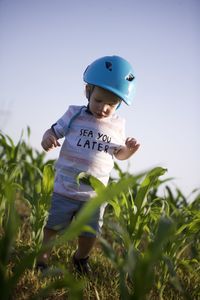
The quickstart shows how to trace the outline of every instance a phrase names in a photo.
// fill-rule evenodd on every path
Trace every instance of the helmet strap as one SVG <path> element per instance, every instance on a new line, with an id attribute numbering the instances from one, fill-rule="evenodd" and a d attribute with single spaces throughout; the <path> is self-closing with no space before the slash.
<path id="1" fill-rule="evenodd" d="M 86 97 L 88 100 L 89 102 L 90 100 L 90 98 L 93 91 L 94 91 L 95 86 L 96 85 L 88 84 L 86 86 Z"/>
<path id="2" fill-rule="evenodd" d="M 117 106 L 116 109 L 116 110 L 120 108 L 122 101 L 122 99 Z"/>

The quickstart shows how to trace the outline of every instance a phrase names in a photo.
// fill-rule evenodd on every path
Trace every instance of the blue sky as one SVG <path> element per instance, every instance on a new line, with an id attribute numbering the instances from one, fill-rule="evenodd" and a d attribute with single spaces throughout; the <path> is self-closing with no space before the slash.
<path id="1" fill-rule="evenodd" d="M 141 144 L 141 149 L 129 161 L 131 172 L 136 173 L 159 165 L 168 169 L 167 177 L 174 177 L 173 185 L 177 185 L 187 196 L 194 188 L 200 187 L 200 161 L 199 157 L 200 145 L 199 130 L 200 126 L 199 111 L 200 113 L 199 90 L 200 67 L 199 56 L 200 51 L 199 30 L 199 22 L 200 4 L 199 0 L 171 0 L 165 1 L 159 0 L 105 1 L 29 0 L 0 0 L 0 129 L 12 137 L 14 141 L 18 141 L 22 131 L 29 125 L 31 129 L 31 145 L 42 151 L 40 144 L 43 132 L 62 115 L 70 104 L 86 104 L 82 75 L 87 65 L 96 58 L 106 55 L 119 55 L 129 60 L 135 69 L 137 80 L 137 92 L 132 107 L 122 106 L 118 112 L 126 118 L 127 130 L 127 136 L 135 136 Z M 48 158 L 56 158 L 58 154 L 57 150 L 48 154 Z M 120 166 L 126 171 L 129 162 L 119 162 Z"/>

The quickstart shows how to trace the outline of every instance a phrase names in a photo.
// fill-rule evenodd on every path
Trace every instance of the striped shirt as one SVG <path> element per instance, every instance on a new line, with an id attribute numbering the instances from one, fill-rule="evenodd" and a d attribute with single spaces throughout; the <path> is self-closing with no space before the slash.
<path id="1" fill-rule="evenodd" d="M 54 188 L 54 192 L 64 195 L 69 198 L 82 201 L 86 201 L 96 194 L 89 185 L 82 183 L 78 185 L 76 180 L 77 176 L 80 172 L 85 172 L 96 177 L 105 185 L 107 184 L 112 169 L 114 164 L 113 157 L 114 150 L 119 149 L 125 142 L 125 120 L 114 114 L 110 117 L 99 119 L 95 118 L 88 110 L 86 106 L 70 106 L 66 112 L 53 126 L 54 131 L 58 138 L 65 138 L 56 164 L 56 172 Z"/>

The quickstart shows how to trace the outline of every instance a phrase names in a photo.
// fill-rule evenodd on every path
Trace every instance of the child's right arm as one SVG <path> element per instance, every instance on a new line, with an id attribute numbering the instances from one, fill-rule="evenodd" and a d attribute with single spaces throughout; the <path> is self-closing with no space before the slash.
<path id="1" fill-rule="evenodd" d="M 56 147 L 60 146 L 60 142 L 59 144 L 58 139 L 55 134 L 53 130 L 52 129 L 51 127 L 50 129 L 49 129 L 44 133 L 41 144 L 44 150 L 47 151 L 48 151 L 54 148 L 55 147 Z"/>

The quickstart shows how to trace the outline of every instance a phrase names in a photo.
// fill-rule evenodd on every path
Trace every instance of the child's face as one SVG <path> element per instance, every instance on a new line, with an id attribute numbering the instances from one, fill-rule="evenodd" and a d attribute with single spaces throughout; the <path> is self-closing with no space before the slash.
<path id="1" fill-rule="evenodd" d="M 89 107 L 90 111 L 96 118 L 100 119 L 108 117 L 112 115 L 115 111 L 118 105 L 121 101 L 121 99 L 111 92 L 99 87 L 95 86 L 95 87 L 90 95 L 89 103 Z"/>

